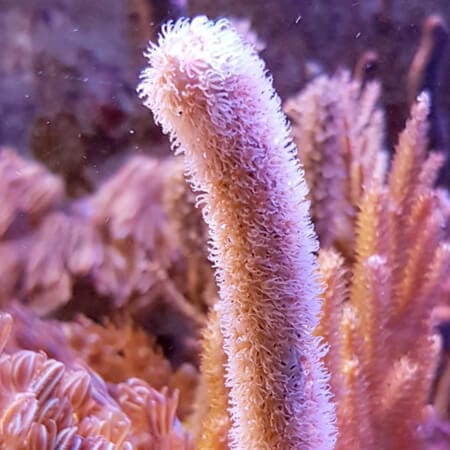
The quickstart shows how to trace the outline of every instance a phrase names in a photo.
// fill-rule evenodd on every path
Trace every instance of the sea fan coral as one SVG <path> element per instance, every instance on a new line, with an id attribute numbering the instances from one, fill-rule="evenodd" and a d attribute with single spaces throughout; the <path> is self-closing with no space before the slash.
<path id="1" fill-rule="evenodd" d="M 309 218 L 306 186 L 277 96 L 265 74 L 264 65 L 252 48 L 244 43 L 226 20 L 210 22 L 203 16 L 166 25 L 157 45 L 151 45 L 147 53 L 151 67 L 144 72 L 140 92 L 165 131 L 170 134 L 175 149 L 184 151 L 188 171 L 194 186 L 203 192 L 200 198 L 204 204 L 204 216 L 209 226 L 220 294 L 219 317 L 228 361 L 226 378 L 230 389 L 230 407 L 232 422 L 230 433 L 230 448 L 287 450 L 300 449 L 332 449 L 335 441 L 334 412 L 326 383 L 327 376 L 320 359 L 325 351 L 312 333 L 317 323 L 320 306 L 314 253 L 318 247 Z"/>

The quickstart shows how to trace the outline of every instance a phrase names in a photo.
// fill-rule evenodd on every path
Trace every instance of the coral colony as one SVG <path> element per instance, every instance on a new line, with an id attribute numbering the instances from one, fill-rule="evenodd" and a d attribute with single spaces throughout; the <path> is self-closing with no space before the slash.
<path id="1" fill-rule="evenodd" d="M 434 93 L 415 92 L 408 120 L 391 158 L 384 146 L 384 116 L 379 104 L 380 86 L 363 60 L 353 79 L 344 69 L 332 76 L 317 75 L 304 90 L 282 104 L 253 43 L 258 41 L 250 30 L 238 32 L 229 20 L 200 17 L 166 24 L 157 42 L 147 49 L 148 64 L 137 91 L 171 141 L 175 155 L 163 160 L 134 155 L 108 180 L 79 199 L 68 198 L 61 177 L 3 147 L 0 152 L 0 381 L 0 449 L 200 450 L 436 450 L 450 448 L 449 414 L 450 370 L 437 325 L 448 316 L 450 255 L 449 234 L 450 200 L 447 190 L 434 187 L 446 157 L 430 145 Z M 421 91 L 428 60 L 416 56 L 410 91 Z M 442 29 L 435 18 L 425 28 Z M 367 58 L 375 65 L 376 54 Z"/>

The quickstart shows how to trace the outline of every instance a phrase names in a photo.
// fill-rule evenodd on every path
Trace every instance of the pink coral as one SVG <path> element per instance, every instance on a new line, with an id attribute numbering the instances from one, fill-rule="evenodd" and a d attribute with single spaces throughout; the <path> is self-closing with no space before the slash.
<path id="1" fill-rule="evenodd" d="M 131 379 L 108 388 L 102 379 L 90 369 L 74 363 L 68 365 L 50 358 L 43 352 L 15 351 L 9 354 L 4 350 L 12 328 L 12 316 L 2 313 L 0 317 L 0 378 L 2 385 L 0 396 L 0 447 L 19 450 L 67 448 L 84 450 L 93 449 L 129 450 L 133 449 L 170 450 L 192 450 L 190 435 L 183 430 L 175 415 L 178 399 L 176 390 L 170 397 L 164 388 L 160 394 L 142 380 Z"/>
<path id="2" fill-rule="evenodd" d="M 203 192 L 199 200 L 205 203 L 204 216 L 209 226 L 212 243 L 211 253 L 216 265 L 220 296 L 219 315 L 228 360 L 227 381 L 230 387 L 231 418 L 230 445 L 232 449 L 332 449 L 335 441 L 334 413 L 326 382 L 328 377 L 320 360 L 325 351 L 312 333 L 317 324 L 320 305 L 314 253 L 319 248 L 308 214 L 307 189 L 285 119 L 263 64 L 253 49 L 244 43 L 225 19 L 210 23 L 204 16 L 188 21 L 182 20 L 166 26 L 157 45 L 151 45 L 148 51 L 150 66 L 144 73 L 140 91 L 165 132 L 169 133 L 175 149 L 184 151 L 188 171 L 194 186 Z"/>

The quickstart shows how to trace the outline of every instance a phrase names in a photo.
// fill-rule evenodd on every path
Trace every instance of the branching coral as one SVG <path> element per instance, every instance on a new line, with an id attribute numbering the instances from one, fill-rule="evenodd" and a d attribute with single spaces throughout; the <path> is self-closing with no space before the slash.
<path id="1" fill-rule="evenodd" d="M 166 265 L 172 256 L 171 254 L 174 250 L 168 230 L 164 225 L 165 220 L 164 211 L 162 205 L 163 185 L 171 162 L 157 160 L 136 156 L 128 161 L 120 171 L 102 186 L 96 196 L 92 199 L 91 208 L 94 222 L 110 237 L 111 241 L 123 241 L 130 239 L 145 250 L 150 252 Z"/>
<path id="2" fill-rule="evenodd" d="M 332 252 L 326 252 L 321 255 L 321 269 L 327 286 L 321 326 L 316 330 L 330 342 L 331 352 L 325 361 L 332 374 L 332 388 L 336 396 L 339 432 L 338 449 L 359 448 L 372 449 L 424 448 L 424 437 L 419 428 L 425 423 L 431 386 L 438 359 L 439 345 L 431 321 L 433 308 L 443 296 L 445 291 L 444 282 L 450 267 L 450 247 L 445 241 L 445 218 L 440 208 L 437 195 L 432 187 L 442 160 L 434 155 L 427 156 L 426 147 L 428 102 L 426 97 L 421 97 L 418 103 L 413 106 L 410 119 L 400 137 L 387 184 L 369 186 L 364 192 L 356 222 L 355 259 L 352 269 L 347 276 L 343 260 Z"/>
<path id="3" fill-rule="evenodd" d="M 4 223 L 0 238 L 0 253 L 2 260 L 0 271 L 0 302 L 4 308 L 13 300 L 19 300 L 41 315 L 54 314 L 69 318 L 80 312 L 98 318 L 119 308 L 144 326 L 170 349 L 170 357 L 178 365 L 188 361 L 196 364 L 198 350 L 197 335 L 204 320 L 205 307 L 216 299 L 211 270 L 207 267 L 203 249 L 197 250 L 199 268 L 189 264 L 177 232 L 171 224 L 177 220 L 166 212 L 166 194 L 172 187 L 172 167 L 179 166 L 175 160 L 158 161 L 142 157 L 131 158 L 118 173 L 100 187 L 95 194 L 76 201 L 70 201 L 64 197 L 61 182 L 37 164 L 23 159 L 8 150 L 0 152 L 0 198 L 5 206 Z M 203 266 L 202 276 L 194 283 L 192 274 Z M 194 209 L 194 205 L 186 201 L 185 209 Z M 189 289 L 185 280 L 191 281 Z"/>
<path id="4" fill-rule="evenodd" d="M 442 107 L 440 107 L 439 94 L 440 79 L 442 74 L 442 69 L 448 38 L 448 30 L 444 20 L 441 16 L 433 15 L 426 18 L 423 25 L 421 41 L 410 67 L 407 79 L 407 92 L 409 104 L 412 104 L 420 93 L 424 91 L 428 92 L 431 98 L 430 121 L 430 148 L 442 150 L 446 148 L 448 141 L 444 128 Z"/>
<path id="5" fill-rule="evenodd" d="M 312 215 L 322 247 L 337 246 L 346 256 L 351 252 L 354 235 L 354 220 L 363 191 L 363 187 L 382 182 L 385 175 L 385 165 L 386 157 L 382 151 L 383 123 L 383 114 L 378 108 L 379 85 L 375 82 L 368 83 L 362 88 L 361 83 L 351 79 L 346 72 L 330 78 L 323 76 L 316 79 L 302 92 L 285 103 L 284 108 L 292 123 L 292 136 L 298 147 L 299 156 L 304 165 L 312 203 Z"/>
<path id="6" fill-rule="evenodd" d="M 54 212 L 45 216 L 33 235 L 29 236 L 27 246 L 21 253 L 24 266 L 22 276 L 22 288 L 21 297 L 26 299 L 27 304 L 40 314 L 45 314 L 65 304 L 72 298 L 74 281 L 91 273 L 104 258 L 104 249 L 99 235 L 89 222 L 82 217 L 62 212 Z"/>
<path id="7" fill-rule="evenodd" d="M 0 235 L 0 252 L 3 261 L 0 271 L 2 308 L 7 308 L 15 298 L 40 315 L 56 314 L 69 319 L 75 312 L 84 311 L 98 318 L 119 308 L 130 320 L 117 326 L 96 324 L 85 318 L 64 324 L 62 334 L 58 322 L 39 322 L 26 307 L 9 309 L 15 317 L 14 344 L 8 347 L 13 354 L 24 349 L 42 352 L 72 368 L 77 359 L 99 373 L 112 391 L 119 393 L 118 386 L 138 376 L 142 385 L 134 384 L 138 392 L 128 394 L 147 407 L 141 411 L 140 431 L 133 430 L 133 449 L 151 443 L 148 427 L 153 426 L 153 433 L 160 433 L 162 441 L 153 448 L 191 448 L 188 442 L 169 444 L 164 433 L 170 430 L 173 410 L 183 419 L 191 413 L 199 372 L 192 364 L 198 360 L 197 330 L 202 321 L 202 313 L 194 306 L 200 293 L 193 291 L 189 301 L 175 284 L 186 279 L 186 267 L 178 262 L 182 254 L 166 215 L 163 198 L 170 185 L 166 180 L 173 161 L 160 162 L 144 157 L 133 159 L 95 194 L 78 201 L 69 201 L 64 196 L 61 182 L 38 165 L 21 158 L 5 148 L 0 155 L 0 197 L 5 207 L 4 226 Z M 150 386 L 157 389 L 169 387 L 170 398 L 150 390 Z M 152 392 L 152 401 L 157 411 L 146 404 L 147 392 Z M 160 424 L 157 414 L 164 414 L 166 422 Z M 97 442 L 89 438 L 86 449 Z M 167 400 L 171 404 L 168 410 L 165 405 Z M 133 401 L 129 407 L 134 410 Z"/>
<path id="8" fill-rule="evenodd" d="M 2 201 L 2 213 L 0 217 L 0 238 L 4 237 L 6 233 L 17 236 L 18 230 L 27 231 L 41 218 L 44 213 L 54 208 L 62 201 L 63 193 L 63 187 L 61 181 L 47 172 L 44 168 L 37 164 L 30 164 L 8 148 L 0 148 L 0 171 L 2 175 L 0 181 L 0 197 Z"/>
<path id="9" fill-rule="evenodd" d="M 303 174 L 295 157 L 296 149 L 290 139 L 285 119 L 280 110 L 280 102 L 264 72 L 264 65 L 251 48 L 244 43 L 226 21 L 210 22 L 203 17 L 166 26 L 157 46 L 152 44 L 148 52 L 150 68 L 145 71 L 140 90 L 164 131 L 170 133 L 175 149 L 183 149 L 193 184 L 203 192 L 204 216 L 209 226 L 220 294 L 219 315 L 228 362 L 226 376 L 230 391 L 231 419 L 230 448 L 263 449 L 328 449 L 334 446 L 333 409 L 326 384 L 327 377 L 320 360 L 324 350 L 312 334 L 320 307 L 313 252 L 317 250 L 317 243 L 310 222 Z"/>
<path id="10" fill-rule="evenodd" d="M 62 210 L 65 200 L 61 181 L 37 164 L 23 159 L 11 151 L 4 149 L 0 154 L 0 172 L 1 176 L 0 197 L 2 201 L 2 221 L 0 237 L 0 251 L 3 263 L 0 269 L 0 278 L 2 286 L 0 300 L 3 306 L 15 298 L 24 299 L 42 312 L 46 312 L 68 301 L 72 293 L 72 277 L 85 275 L 95 264 L 97 248 L 92 228 L 81 218 L 75 217 Z"/>
<path id="11" fill-rule="evenodd" d="M 105 257 L 94 276 L 97 287 L 101 293 L 115 296 L 117 304 L 123 304 L 133 292 L 140 293 L 146 292 L 153 282 L 158 279 L 157 272 L 168 266 L 175 250 L 166 226 L 162 201 L 164 179 L 166 171 L 164 162 L 137 157 L 130 160 L 119 173 L 102 186 L 90 203 L 89 208 L 92 212 L 92 220 L 100 231 L 105 242 Z"/>

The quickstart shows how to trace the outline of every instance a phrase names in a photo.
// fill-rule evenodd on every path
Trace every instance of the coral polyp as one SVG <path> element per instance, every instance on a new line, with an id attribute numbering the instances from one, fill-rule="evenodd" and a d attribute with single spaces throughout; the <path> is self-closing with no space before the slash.
<path id="1" fill-rule="evenodd" d="M 218 315 L 227 358 L 226 383 L 230 390 L 230 448 L 294 450 L 298 449 L 332 449 L 335 441 L 334 412 L 327 385 L 327 375 L 321 359 L 325 349 L 312 333 L 318 322 L 320 288 L 314 252 L 319 248 L 309 217 L 306 184 L 281 106 L 262 62 L 251 47 L 245 44 L 226 20 L 211 22 L 202 16 L 189 21 L 181 21 L 166 27 L 156 46 L 151 46 L 147 54 L 150 67 L 144 72 L 140 92 L 164 130 L 170 134 L 174 147 L 183 151 L 190 181 L 200 196 L 211 239 L 211 256 L 214 262 L 219 290 Z"/>

